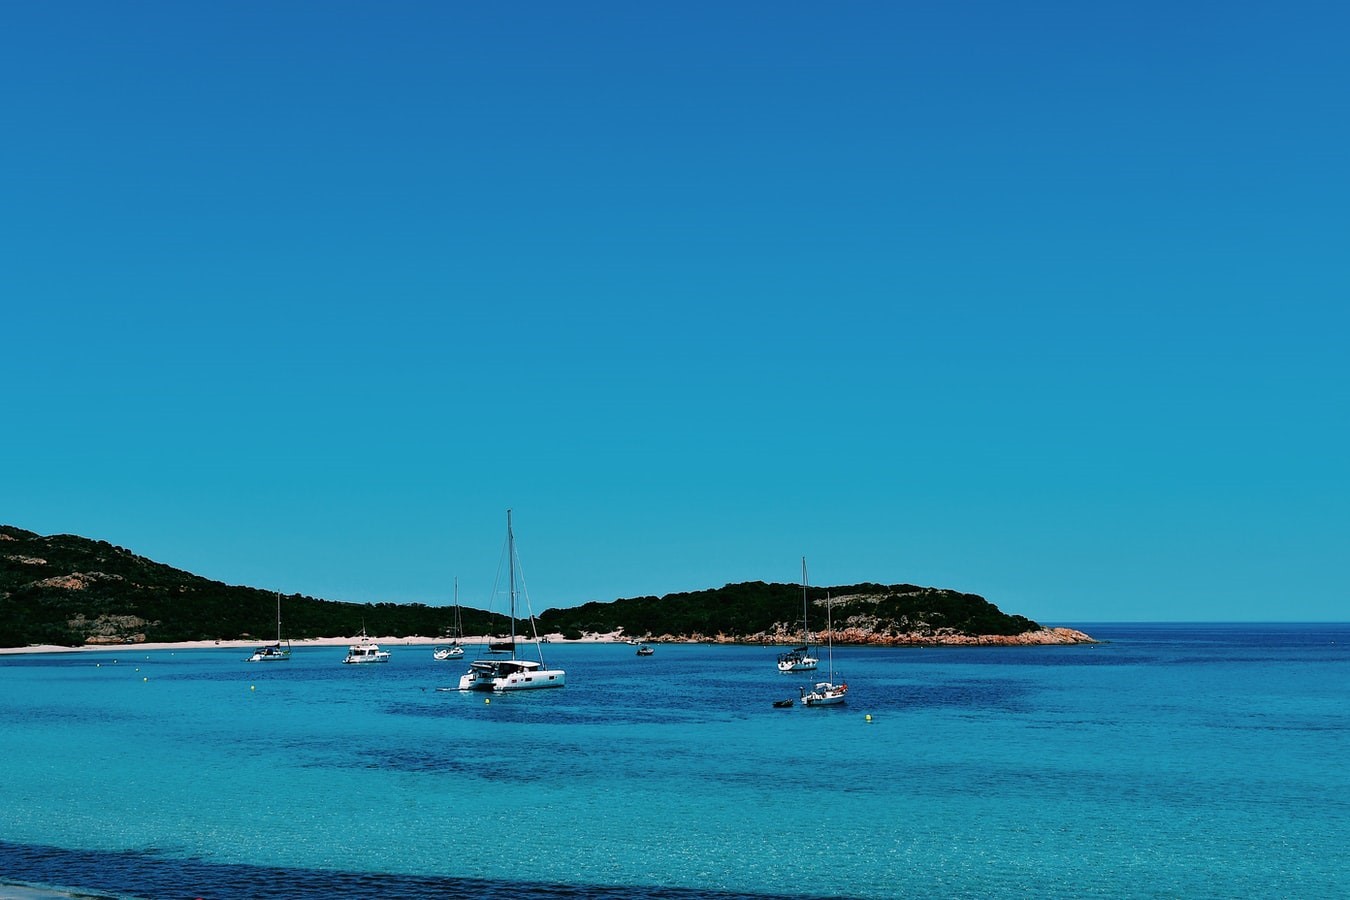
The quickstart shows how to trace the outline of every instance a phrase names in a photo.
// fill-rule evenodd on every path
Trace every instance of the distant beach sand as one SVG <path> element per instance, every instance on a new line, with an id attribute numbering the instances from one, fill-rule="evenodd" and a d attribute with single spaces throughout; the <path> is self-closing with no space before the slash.
<path id="1" fill-rule="evenodd" d="M 273 643 L 267 640 L 248 639 L 238 640 L 128 643 L 71 647 L 56 645 L 32 645 L 24 647 L 0 648 L 0 655 L 48 653 L 124 653 L 144 650 L 249 649 Z M 449 639 L 418 636 L 394 637 L 373 637 L 367 638 L 385 647 L 441 645 L 450 643 Z M 291 648 L 350 646 L 364 639 L 358 636 L 290 640 Z M 561 634 L 541 635 L 549 643 L 607 643 L 621 641 L 620 632 L 588 635 L 576 640 L 564 640 Z M 489 636 L 469 636 L 460 640 L 460 644 L 471 645 L 487 644 Z"/>

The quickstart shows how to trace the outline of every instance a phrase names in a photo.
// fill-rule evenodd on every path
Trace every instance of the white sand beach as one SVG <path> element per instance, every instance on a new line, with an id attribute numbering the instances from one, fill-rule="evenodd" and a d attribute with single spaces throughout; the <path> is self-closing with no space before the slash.
<path id="1" fill-rule="evenodd" d="M 273 642 L 259 639 L 234 639 L 178 642 L 150 642 L 103 645 L 85 645 L 74 647 L 55 645 L 31 645 L 23 647 L 0 648 L 0 655 L 48 653 L 125 653 L 146 650 L 181 650 L 235 648 L 244 649 L 257 647 Z M 373 636 L 366 638 L 386 647 L 429 645 L 433 646 L 449 643 L 448 639 L 422 636 L 380 637 Z M 291 648 L 349 646 L 364 639 L 359 636 L 290 640 Z M 561 634 L 540 635 L 542 639 L 550 643 L 610 643 L 624 640 L 619 631 L 606 634 L 589 634 L 574 640 L 565 640 Z M 460 640 L 462 644 L 473 646 L 487 643 L 489 636 L 469 636 Z"/>

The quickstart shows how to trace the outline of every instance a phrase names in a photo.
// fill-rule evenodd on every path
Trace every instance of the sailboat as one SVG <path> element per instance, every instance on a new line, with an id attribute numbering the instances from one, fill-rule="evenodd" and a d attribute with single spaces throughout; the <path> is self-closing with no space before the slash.
<path id="1" fill-rule="evenodd" d="M 828 680 L 816 683 L 811 691 L 801 690 L 801 699 L 804 706 L 823 706 L 844 704 L 848 688 L 847 684 L 842 682 L 836 683 L 833 665 L 833 635 L 831 613 L 832 603 L 827 593 L 827 618 L 829 673 Z"/>
<path id="2" fill-rule="evenodd" d="M 457 577 L 455 583 L 455 608 L 454 623 L 451 631 L 452 643 L 448 646 L 437 647 L 433 654 L 435 660 L 444 661 L 463 657 L 465 652 L 461 644 L 463 634 L 461 614 L 458 598 Z"/>
<path id="3" fill-rule="evenodd" d="M 469 670 L 460 678 L 459 691 L 489 691 L 500 692 L 547 688 L 560 688 L 565 686 L 565 670 L 545 668 L 539 639 L 526 593 L 526 604 L 538 661 L 519 659 L 516 650 L 516 586 L 518 563 L 515 548 L 511 511 L 507 509 L 507 554 L 509 573 L 510 615 L 510 642 L 490 642 L 488 654 L 509 655 L 509 658 L 490 658 L 473 660 Z"/>
<path id="4" fill-rule="evenodd" d="M 276 643 L 257 648 L 246 661 L 253 662 L 278 661 L 289 660 L 291 652 L 289 640 L 283 645 L 281 637 L 281 610 L 280 595 L 278 591 L 276 595 L 277 617 L 277 638 Z"/>
<path id="5" fill-rule="evenodd" d="M 803 631 L 803 644 L 778 656 L 777 665 L 779 671 L 785 673 L 816 670 L 819 662 L 818 658 L 810 655 L 809 644 L 809 636 L 806 621 L 808 603 L 807 598 L 807 569 L 805 556 L 802 560 Z"/>

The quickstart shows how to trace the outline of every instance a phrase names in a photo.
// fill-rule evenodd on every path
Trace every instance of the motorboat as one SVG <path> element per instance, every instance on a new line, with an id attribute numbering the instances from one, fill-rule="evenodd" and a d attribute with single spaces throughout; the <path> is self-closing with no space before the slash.
<path id="1" fill-rule="evenodd" d="M 363 626 L 359 641 L 349 647 L 348 654 L 343 660 L 343 664 L 368 664 L 389 662 L 391 652 L 380 649 L 379 645 L 368 637 Z"/>

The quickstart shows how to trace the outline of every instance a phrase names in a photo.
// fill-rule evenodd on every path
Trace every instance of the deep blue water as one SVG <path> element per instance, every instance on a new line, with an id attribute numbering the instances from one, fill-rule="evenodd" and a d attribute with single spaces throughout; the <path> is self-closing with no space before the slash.
<path id="1" fill-rule="evenodd" d="M 395 646 L 388 666 L 341 666 L 342 648 L 303 648 L 288 663 L 246 664 L 238 649 L 0 656 L 0 759 L 5 760 L 0 879 L 132 897 L 669 897 L 1122 897 L 1350 896 L 1350 625 L 1076 625 L 1110 643 L 1066 648 L 836 648 L 834 661 L 850 683 L 849 705 L 835 709 L 771 708 L 808 679 L 777 674 L 773 648 L 665 645 L 644 660 L 627 645 L 551 645 L 548 660 L 569 670 L 566 689 L 492 698 L 434 690 L 454 683 L 466 664 L 434 662 L 430 646 Z"/>

